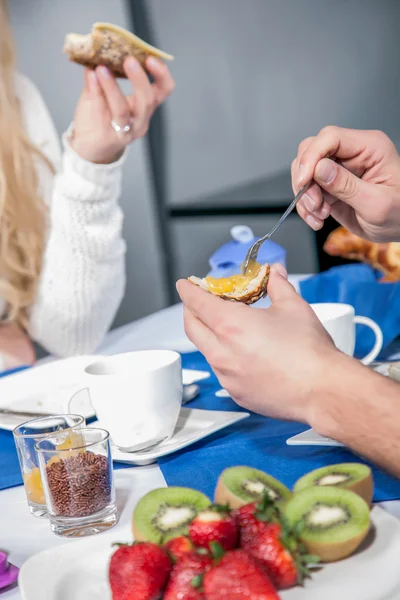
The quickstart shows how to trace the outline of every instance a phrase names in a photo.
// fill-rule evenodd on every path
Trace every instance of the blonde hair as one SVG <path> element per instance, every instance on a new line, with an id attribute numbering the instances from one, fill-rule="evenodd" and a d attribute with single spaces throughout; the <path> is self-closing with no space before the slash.
<path id="1" fill-rule="evenodd" d="M 6 320 L 16 322 L 24 328 L 28 328 L 28 310 L 35 300 L 41 268 L 46 236 L 47 220 L 45 204 L 40 194 L 37 172 L 37 161 L 44 161 L 51 167 L 47 160 L 28 138 L 25 128 L 15 87 L 15 69 L 16 65 L 15 46 L 8 14 L 8 0 L 0 0 L 0 294 L 7 302 Z"/>

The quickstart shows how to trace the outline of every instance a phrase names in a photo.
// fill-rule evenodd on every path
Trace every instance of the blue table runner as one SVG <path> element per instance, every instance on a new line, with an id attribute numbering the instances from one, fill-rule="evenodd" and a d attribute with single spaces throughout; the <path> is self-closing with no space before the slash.
<path id="1" fill-rule="evenodd" d="M 275 420 L 251 413 L 250 418 L 229 427 L 179 452 L 160 459 L 159 464 L 168 485 L 192 487 L 212 497 L 219 474 L 226 467 L 237 465 L 246 465 L 266 471 L 290 487 L 306 472 L 322 466 L 343 462 L 366 462 L 344 448 L 313 446 L 288 446 L 285 440 L 309 428 L 302 424 Z M 0 490 L 22 484 L 22 479 L 12 434 L 8 431 L 0 430 Z M 200 382 L 201 395 L 189 406 L 208 410 L 227 410 L 242 411 L 230 398 L 219 398 L 214 395 L 220 387 L 214 374 L 209 378 Z M 375 484 L 375 501 L 400 499 L 400 482 L 377 468 L 373 468 Z M 209 365 L 200 353 L 193 353 L 182 355 L 183 368 L 210 371 Z M 130 467 L 131 465 L 114 464 L 116 469 Z"/>

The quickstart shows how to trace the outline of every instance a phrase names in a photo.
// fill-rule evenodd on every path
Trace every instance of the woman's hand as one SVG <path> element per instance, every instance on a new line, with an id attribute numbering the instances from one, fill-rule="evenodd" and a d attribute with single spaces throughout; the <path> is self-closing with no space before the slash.
<path id="1" fill-rule="evenodd" d="M 400 158 L 394 145 L 386 135 L 379 131 L 366 131 L 346 129 L 335 127 L 326 127 L 315 137 L 308 138 L 301 142 L 296 159 L 292 162 L 292 183 L 295 193 L 303 185 L 313 178 L 315 182 L 299 202 L 297 208 L 299 214 L 315 231 L 323 227 L 323 222 L 330 214 L 350 231 L 373 241 L 389 241 L 400 240 Z"/>
<path id="2" fill-rule="evenodd" d="M 98 66 L 95 71 L 85 70 L 85 86 L 75 112 L 73 137 L 71 143 L 72 148 L 83 158 L 93 163 L 106 164 L 116 161 L 122 154 L 126 146 L 147 133 L 150 121 L 155 110 L 174 91 L 175 83 L 166 65 L 153 57 L 147 57 L 146 68 L 155 80 L 152 85 L 145 71 L 134 57 L 130 57 L 125 60 L 124 67 L 125 72 L 134 89 L 134 94 L 125 97 L 113 75 L 105 66 Z M 129 128 L 128 132 L 123 132 L 124 127 Z M 114 130 L 120 126 L 121 132 Z"/>
<path id="3" fill-rule="evenodd" d="M 21 366 L 25 366 L 32 365 L 35 361 L 35 352 L 31 341 L 27 335 L 19 326 L 14 323 L 0 323 L 0 355 L 2 359 L 3 365 L 6 370 L 15 368 Z"/>
<path id="4" fill-rule="evenodd" d="M 280 266 L 274 266 L 271 270 L 268 292 L 273 306 L 264 310 L 225 301 L 209 294 L 187 281 L 178 282 L 178 291 L 184 304 L 185 331 L 189 338 L 205 356 L 216 374 L 221 384 L 238 404 L 253 411 L 272 417 L 310 422 L 313 405 L 327 384 L 329 371 L 340 354 L 310 306 L 298 295 L 292 285 L 287 281 L 285 270 Z"/>

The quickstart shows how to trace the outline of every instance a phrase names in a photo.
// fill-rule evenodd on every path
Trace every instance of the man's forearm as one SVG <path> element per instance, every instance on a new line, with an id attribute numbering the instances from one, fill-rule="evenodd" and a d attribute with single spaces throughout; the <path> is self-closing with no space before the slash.
<path id="1" fill-rule="evenodd" d="M 364 456 L 400 478 L 400 384 L 386 378 L 361 365 L 358 361 L 338 353 L 333 363 L 327 366 L 326 376 L 323 384 L 311 402 L 310 424 L 319 434 L 332 438 L 342 443 L 358 454 Z"/>

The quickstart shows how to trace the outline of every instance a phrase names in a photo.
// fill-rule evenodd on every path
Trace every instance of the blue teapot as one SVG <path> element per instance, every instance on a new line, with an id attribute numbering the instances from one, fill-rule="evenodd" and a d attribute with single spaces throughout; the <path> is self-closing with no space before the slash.
<path id="1" fill-rule="evenodd" d="M 239 273 L 247 252 L 250 247 L 257 239 L 250 228 L 246 226 L 236 226 L 231 229 L 232 240 L 222 246 L 210 257 L 209 262 L 211 269 L 207 275 L 215 278 L 226 277 Z M 282 263 L 286 268 L 286 250 L 273 241 L 267 240 L 261 247 L 258 256 L 258 262 L 262 264 L 269 263 L 267 264 Z"/>

